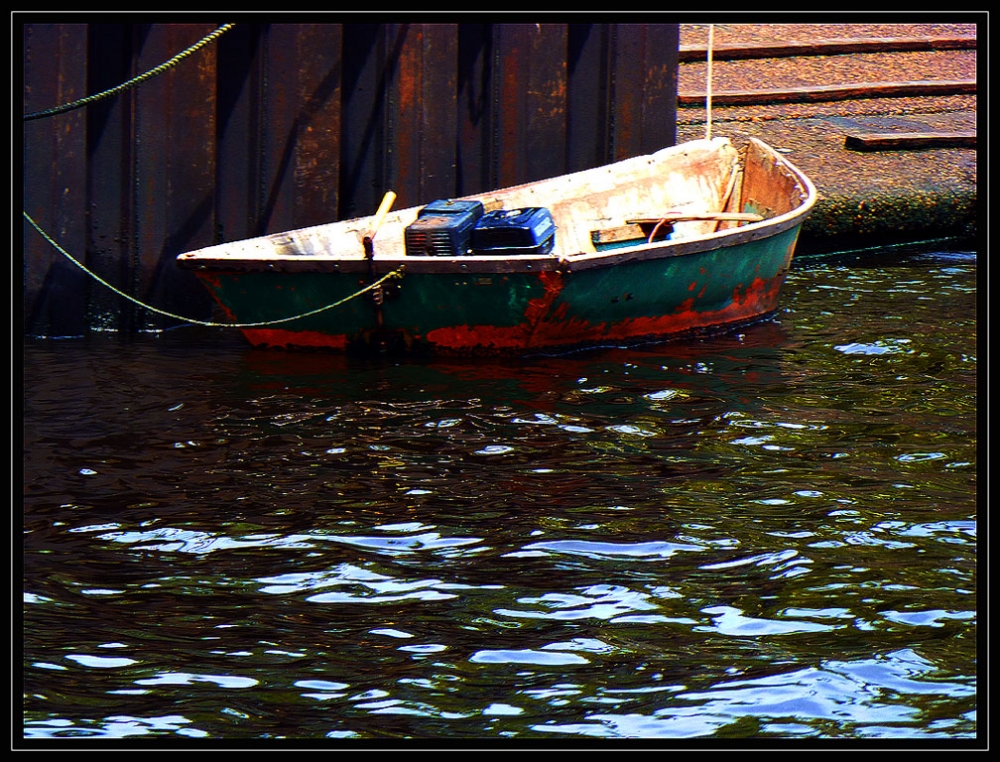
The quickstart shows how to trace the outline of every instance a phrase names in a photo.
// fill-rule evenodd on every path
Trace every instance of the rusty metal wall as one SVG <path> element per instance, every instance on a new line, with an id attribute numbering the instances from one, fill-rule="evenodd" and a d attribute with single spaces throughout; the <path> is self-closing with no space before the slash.
<path id="1" fill-rule="evenodd" d="M 386 189 L 394 190 L 402 207 L 565 173 L 674 145 L 677 92 L 678 25 L 674 24 L 239 24 L 172 68 L 112 97 L 73 111 L 23 122 L 23 203 L 25 211 L 57 242 L 105 280 L 146 304 L 198 319 L 210 319 L 213 310 L 201 286 L 173 265 L 178 253 L 211 244 L 373 213 Z M 159 65 L 216 29 L 216 24 L 31 24 L 23 25 L 24 113 L 29 114 L 112 88 Z M 91 279 L 24 223 L 24 332 L 33 335 L 78 335 L 91 330 L 133 331 L 160 328 L 177 323 L 131 304 Z"/>

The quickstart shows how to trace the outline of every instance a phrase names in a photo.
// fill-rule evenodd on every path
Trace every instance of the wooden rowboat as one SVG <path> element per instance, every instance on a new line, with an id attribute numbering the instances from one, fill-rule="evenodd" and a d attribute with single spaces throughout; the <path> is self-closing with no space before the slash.
<path id="1" fill-rule="evenodd" d="M 385 203 L 376 215 L 212 246 L 178 256 L 178 266 L 194 271 L 251 344 L 262 347 L 351 349 L 364 348 L 475 354 L 527 353 L 587 345 L 614 345 L 725 330 L 766 318 L 775 311 L 801 226 L 816 200 L 816 189 L 807 177 L 776 151 L 755 138 L 738 148 L 726 137 L 693 141 L 613 164 L 492 192 L 393 211 Z"/>

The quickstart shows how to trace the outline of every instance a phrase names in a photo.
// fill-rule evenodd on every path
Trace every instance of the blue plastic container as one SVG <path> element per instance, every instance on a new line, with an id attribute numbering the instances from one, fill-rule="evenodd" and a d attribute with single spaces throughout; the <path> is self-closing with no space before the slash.
<path id="1" fill-rule="evenodd" d="M 472 230 L 470 240 L 473 254 L 484 255 L 543 255 L 551 253 L 554 246 L 556 227 L 547 208 L 539 207 L 527 207 L 518 209 L 492 211 L 483 215 Z"/>
<path id="2" fill-rule="evenodd" d="M 404 237 L 407 256 L 461 256 L 469 253 L 470 234 L 476 223 L 483 216 L 484 210 L 483 204 L 478 201 L 452 200 L 437 200 L 421 209 L 416 220 L 406 228 Z"/>

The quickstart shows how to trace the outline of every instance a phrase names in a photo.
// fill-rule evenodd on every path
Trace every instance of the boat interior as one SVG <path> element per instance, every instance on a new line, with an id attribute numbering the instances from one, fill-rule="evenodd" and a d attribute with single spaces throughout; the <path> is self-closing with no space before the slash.
<path id="1" fill-rule="evenodd" d="M 549 211 L 556 228 L 554 243 L 546 257 L 561 260 L 588 258 L 615 249 L 688 241 L 771 219 L 799 208 L 811 193 L 807 182 L 770 147 L 752 138 L 738 149 L 728 137 L 685 142 L 650 154 L 554 178 L 537 181 L 467 198 L 481 201 L 485 210 L 543 207 Z M 417 218 L 423 205 L 387 212 L 373 229 L 374 216 L 324 224 L 215 246 L 181 255 L 181 259 L 225 261 L 296 260 L 357 260 L 366 258 L 366 236 L 374 259 L 425 259 L 406 256 L 405 231 Z"/>

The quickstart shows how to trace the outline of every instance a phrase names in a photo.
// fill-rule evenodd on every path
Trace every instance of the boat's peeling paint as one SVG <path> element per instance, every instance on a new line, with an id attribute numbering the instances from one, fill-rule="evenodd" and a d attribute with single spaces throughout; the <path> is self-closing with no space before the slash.
<path id="1" fill-rule="evenodd" d="M 575 307 L 566 291 L 574 275 L 556 271 L 543 271 L 536 275 L 541 287 L 541 294 L 527 301 L 520 320 L 511 325 L 461 324 L 442 326 L 419 334 L 419 327 L 387 326 L 387 331 L 366 330 L 358 334 L 275 326 L 243 329 L 244 336 L 253 346 L 283 348 L 317 348 L 343 351 L 357 345 L 376 346 L 390 338 L 411 348 L 422 347 L 430 352 L 451 353 L 507 353 L 550 349 L 589 343 L 624 342 L 681 335 L 699 331 L 709 331 L 762 318 L 775 311 L 795 241 L 788 246 L 784 266 L 772 277 L 759 277 L 759 265 L 749 284 L 739 283 L 734 286 L 730 298 L 721 306 L 710 308 L 701 303 L 712 275 L 702 267 L 699 277 L 685 287 L 688 293 L 697 292 L 680 302 L 671 313 L 648 316 L 639 315 L 606 321 L 596 321 L 581 313 L 579 303 Z M 199 273 L 214 295 L 221 297 L 226 285 L 239 287 L 239 276 L 229 276 L 225 284 L 219 274 Z M 236 322 L 236 318 L 219 298 L 223 311 Z"/>
<path id="2" fill-rule="evenodd" d="M 569 305 L 563 304 L 559 307 L 554 307 L 564 287 L 564 275 L 558 272 L 542 272 L 537 275 L 543 287 L 543 295 L 527 301 L 522 322 L 512 326 L 473 325 L 457 325 L 438 328 L 430 331 L 422 338 L 424 342 L 440 350 L 455 351 L 467 351 L 475 349 L 515 350 L 533 347 L 532 335 L 541 321 L 559 313 L 565 314 Z"/>
<path id="3" fill-rule="evenodd" d="M 719 310 L 702 310 L 697 307 L 697 297 L 686 299 L 670 314 L 652 317 L 635 317 L 612 322 L 591 322 L 582 318 L 568 316 L 569 304 L 558 299 L 564 285 L 563 276 L 557 273 L 541 273 L 546 287 L 544 296 L 531 301 L 520 324 L 508 327 L 484 325 L 458 325 L 435 329 L 416 339 L 439 351 L 455 352 L 539 350 L 581 343 L 594 343 L 663 337 L 747 322 L 763 317 L 776 309 L 785 275 L 784 271 L 769 279 L 755 277 L 748 286 L 740 285 L 734 288 L 731 301 Z"/>
<path id="4" fill-rule="evenodd" d="M 784 272 L 771 279 L 755 278 L 749 286 L 735 290 L 733 301 L 718 310 L 698 310 L 695 297 L 685 300 L 672 313 L 653 317 L 630 317 L 613 323 L 592 323 L 578 319 L 548 321 L 539 326 L 531 337 L 530 349 L 565 345 L 567 336 L 573 336 L 577 342 L 598 343 L 612 341 L 625 341 L 657 337 L 666 337 L 748 321 L 764 316 L 776 310 L 784 274 Z"/>
<path id="5" fill-rule="evenodd" d="M 208 290 L 227 318 L 233 323 L 239 322 L 236 315 L 233 311 L 223 300 L 219 298 L 219 294 L 223 287 L 221 274 L 206 272 L 197 272 L 196 275 L 208 289 Z M 234 281 L 236 280 L 230 276 Z"/>
<path id="6" fill-rule="evenodd" d="M 278 348 L 295 347 L 327 349 L 342 351 L 347 349 L 349 342 L 347 336 L 312 330 L 296 330 L 272 327 L 240 329 L 244 336 L 253 346 Z M 223 277 L 235 285 L 239 280 L 238 276 L 214 273 L 198 272 L 198 276 L 207 287 L 224 314 L 236 325 L 240 322 L 236 315 L 219 295 L 224 290 Z M 279 283 L 273 287 L 280 290 L 284 287 Z"/>

